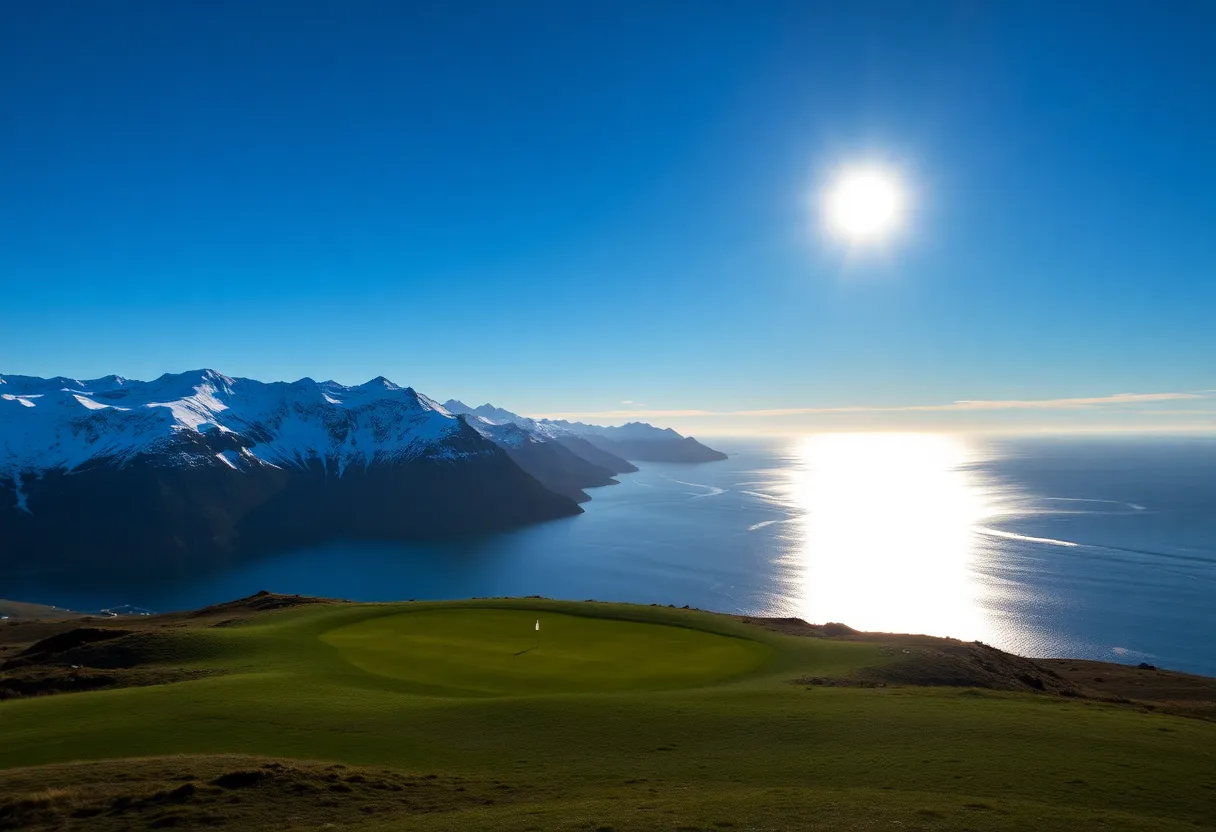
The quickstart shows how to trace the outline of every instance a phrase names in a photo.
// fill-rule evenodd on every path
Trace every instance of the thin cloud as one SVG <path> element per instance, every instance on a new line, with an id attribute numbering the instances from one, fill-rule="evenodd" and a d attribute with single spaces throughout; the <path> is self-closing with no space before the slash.
<path id="1" fill-rule="evenodd" d="M 576 421 L 589 418 L 608 419 L 645 417 L 650 418 L 701 417 L 721 416 L 731 414 L 702 410 L 679 409 L 663 410 L 612 410 L 588 412 L 565 412 L 531 415 L 530 418 L 539 419 L 567 420 Z"/>
<path id="2" fill-rule="evenodd" d="M 1115 406 L 1132 406 L 1164 402 L 1211 398 L 1216 391 L 1204 390 L 1195 392 L 1137 393 L 1120 393 L 1107 396 L 1019 400 L 959 400 L 949 403 L 917 405 L 779 408 L 727 411 L 714 411 L 695 409 L 646 410 L 612 410 L 589 412 L 543 414 L 534 418 L 567 419 L 571 420 L 633 418 L 639 417 L 660 418 L 727 417 L 765 418 L 806 415 L 862 413 L 929 412 L 973 412 L 977 411 L 1090 409 Z"/>

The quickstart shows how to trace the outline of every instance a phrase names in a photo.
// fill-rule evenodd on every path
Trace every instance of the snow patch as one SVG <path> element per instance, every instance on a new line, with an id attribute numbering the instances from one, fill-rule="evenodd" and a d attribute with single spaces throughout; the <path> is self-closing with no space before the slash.
<path id="1" fill-rule="evenodd" d="M 294 383 L 268 383 L 228 377 L 208 369 L 160 377 L 148 383 L 110 377 L 89 381 L 6 376 L 4 399 L 22 406 L 0 407 L 0 477 L 15 471 L 73 470 L 93 460 L 121 466 L 136 458 L 151 458 L 158 464 L 195 466 L 215 464 L 216 449 L 193 438 L 218 434 L 233 437 L 223 463 L 244 470 L 261 466 L 306 466 L 317 460 L 339 476 L 353 465 L 362 467 L 422 457 L 452 458 L 490 452 L 484 447 L 457 452 L 447 442 L 463 431 L 458 419 L 427 397 L 381 378 L 355 388 L 303 379 Z M 51 407 L 33 406 L 36 397 L 44 397 Z"/>
<path id="2" fill-rule="evenodd" d="M 469 414 L 465 416 L 467 423 L 485 438 L 502 447 L 519 448 L 531 442 L 537 441 L 526 429 L 511 423 L 496 423 L 480 416 Z"/>
<path id="3" fill-rule="evenodd" d="M 86 394 L 82 394 L 70 393 L 71 397 L 88 410 L 103 410 L 113 407 L 113 406 L 100 403 L 95 401 Z M 129 408 L 114 407 L 115 409 L 124 410 Z"/>

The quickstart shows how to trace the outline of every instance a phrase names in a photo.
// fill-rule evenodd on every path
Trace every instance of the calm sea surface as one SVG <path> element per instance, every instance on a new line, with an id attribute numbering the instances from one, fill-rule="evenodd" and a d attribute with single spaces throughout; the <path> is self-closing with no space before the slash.
<path id="1" fill-rule="evenodd" d="M 728 612 L 801 617 L 814 622 L 841 621 L 859 629 L 916 632 L 980 640 L 1023 654 L 1139 662 L 1216 675 L 1216 438 L 978 439 L 921 434 L 835 434 L 796 439 L 715 441 L 732 456 L 724 462 L 692 466 L 648 464 L 615 486 L 594 490 L 584 515 L 474 542 L 437 545 L 337 544 L 298 551 L 231 568 L 149 585 L 109 585 L 102 574 L 68 587 L 25 578 L 0 595 L 89 610 L 132 604 L 158 611 L 195 607 L 263 590 L 374 600 L 526 595 L 684 605 Z"/>

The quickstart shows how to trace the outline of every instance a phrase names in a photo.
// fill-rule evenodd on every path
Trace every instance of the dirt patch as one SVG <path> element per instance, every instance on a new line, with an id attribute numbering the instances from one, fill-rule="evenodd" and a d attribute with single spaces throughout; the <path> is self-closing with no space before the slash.
<path id="1" fill-rule="evenodd" d="M 85 667 L 105 669 L 125 669 L 153 663 L 178 663 L 193 657 L 206 646 L 204 641 L 190 639 L 175 632 L 137 632 L 114 630 L 111 636 L 82 643 L 52 652 L 38 650 L 39 645 L 35 645 L 4 664 L 0 670 L 11 671 L 31 666 Z M 66 639 L 59 646 L 69 643 Z"/>
<path id="2" fill-rule="evenodd" d="M 256 786 L 272 777 L 272 769 L 266 768 L 264 769 L 250 769 L 227 772 L 212 780 L 210 784 L 226 789 L 234 789 L 251 788 Z"/>
<path id="3" fill-rule="evenodd" d="M 1075 686 L 1051 670 L 1033 661 L 982 644 L 944 641 L 936 645 L 884 645 L 880 650 L 891 658 L 886 662 L 858 671 L 855 677 L 874 684 L 964 687 L 1054 694 L 1068 696 L 1079 696 L 1080 692 Z"/>
<path id="4" fill-rule="evenodd" d="M 882 687 L 887 686 L 942 686 L 1043 693 L 1070 696 L 1084 695 L 1076 685 L 1038 662 L 1011 654 L 979 642 L 968 642 L 922 635 L 861 632 L 841 623 L 815 625 L 798 618 L 774 618 L 735 616 L 737 620 L 788 635 L 878 644 L 885 661 L 841 677 L 806 676 L 791 681 L 806 686 Z"/>
<path id="5" fill-rule="evenodd" d="M 408 824 L 409 816 L 514 800 L 515 787 L 503 791 L 500 784 L 432 774 L 356 768 L 338 764 L 224 755 L 100 761 L 17 769 L 0 773 L 0 830 L 53 830 L 78 827 L 102 831 L 138 828 L 184 828 L 221 827 L 229 830 L 345 826 L 374 817 L 387 823 Z"/>
<path id="6" fill-rule="evenodd" d="M 346 603 L 327 599 L 261 592 L 246 598 L 193 611 L 146 616 L 90 617 L 58 621 L 25 620 L 0 622 L 0 699 L 169 683 L 215 675 L 224 671 L 187 669 L 177 666 L 199 657 L 207 642 L 176 635 L 184 630 L 237 624 L 268 611 L 306 605 Z"/>
<path id="7" fill-rule="evenodd" d="M 60 655 L 97 642 L 112 640 L 131 634 L 130 630 L 88 627 L 78 627 L 43 639 L 22 650 L 13 658 L 0 665 L 0 670 L 12 670 L 23 666 L 47 662 Z"/>
<path id="8" fill-rule="evenodd" d="M 263 590 L 248 597 L 202 608 L 186 614 L 193 618 L 222 617 L 229 619 L 236 613 L 262 612 L 299 606 L 324 604 L 345 603 L 339 600 L 307 596 L 278 594 Z"/>
<path id="9" fill-rule="evenodd" d="M 1149 709 L 1179 715 L 1216 720 L 1216 678 L 1188 674 L 1155 667 L 1142 667 L 1085 660 L 1057 659 L 1039 659 L 1037 663 L 1051 670 L 1081 690 L 1086 696 L 1130 703 Z"/>
<path id="10" fill-rule="evenodd" d="M 192 680 L 223 674 L 223 670 L 170 668 L 139 668 L 104 670 L 83 667 L 71 668 L 34 666 L 0 675 L 0 700 L 115 688 L 149 686 Z"/>
<path id="11" fill-rule="evenodd" d="M 1026 692 L 1092 699 L 1177 715 L 1216 721 L 1216 678 L 1180 673 L 1149 665 L 1124 665 L 1086 660 L 1023 658 L 984 644 L 920 635 L 860 632 L 841 624 L 814 625 L 797 618 L 773 618 L 734 616 L 737 620 L 787 635 L 875 643 L 886 660 L 868 668 L 840 677 L 806 676 L 792 680 L 796 685 L 833 687 L 942 686 Z"/>
<path id="12" fill-rule="evenodd" d="M 842 623 L 832 622 L 821 625 L 811 624 L 800 618 L 782 617 L 729 616 L 744 623 L 755 625 L 773 632 L 777 632 L 789 635 L 829 638 L 849 636 L 860 636 L 864 634 Z"/>
<path id="13" fill-rule="evenodd" d="M 89 691 L 110 688 L 145 686 L 192 680 L 226 672 L 221 670 L 181 667 L 207 650 L 207 641 L 173 631 L 134 632 L 117 628 L 74 628 L 33 643 L 0 666 L 0 699 Z"/>
<path id="14" fill-rule="evenodd" d="M 0 620 L 7 618 L 12 621 L 41 620 L 62 620 L 82 617 L 79 613 L 51 606 L 0 599 Z"/>
<path id="15" fill-rule="evenodd" d="M 102 632 L 116 632 L 121 634 L 157 632 L 169 628 L 208 626 L 221 623 L 227 627 L 267 611 L 307 605 L 350 603 L 338 600 L 296 595 L 283 595 L 264 591 L 248 597 L 195 610 L 151 615 L 89 616 L 66 614 L 58 620 L 37 619 L 26 617 L 0 621 L 0 665 L 37 645 L 56 637 L 76 638 L 67 634 L 79 630 Z"/>

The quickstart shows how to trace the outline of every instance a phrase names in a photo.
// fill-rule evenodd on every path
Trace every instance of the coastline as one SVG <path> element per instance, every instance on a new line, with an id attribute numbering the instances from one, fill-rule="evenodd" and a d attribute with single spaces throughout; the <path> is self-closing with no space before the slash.
<path id="1" fill-rule="evenodd" d="M 840 623 L 812 624 L 801 619 L 734 615 L 697 609 L 687 606 L 610 604 L 621 609 L 654 607 L 717 616 L 783 635 L 877 645 L 885 660 L 873 667 L 841 676 L 800 677 L 790 681 L 809 687 L 938 687 L 981 689 L 1086 699 L 1163 713 L 1216 721 L 1216 678 L 1143 664 L 1131 665 L 1084 659 L 1023 657 L 982 643 L 923 635 L 859 631 Z M 0 599 L 0 660 L 0 699 L 180 681 L 192 678 L 168 668 L 127 668 L 117 673 L 102 649 L 98 665 L 107 672 L 90 675 L 89 660 L 63 665 L 80 646 L 138 634 L 148 638 L 166 628 L 229 625 L 276 610 L 315 605 L 358 607 L 367 603 L 310 596 L 278 594 L 263 590 L 255 595 L 194 610 L 156 614 L 104 615 L 78 613 L 49 606 Z M 540 596 L 465 599 L 490 603 L 550 603 L 551 599 Z M 587 600 L 576 605 L 610 606 L 605 602 Z"/>

